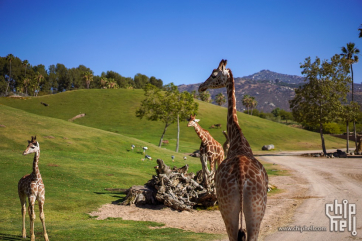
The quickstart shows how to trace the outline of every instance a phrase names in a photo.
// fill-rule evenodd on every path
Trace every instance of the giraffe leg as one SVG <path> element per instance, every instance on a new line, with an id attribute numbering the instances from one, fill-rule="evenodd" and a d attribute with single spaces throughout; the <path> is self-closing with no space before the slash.
<path id="1" fill-rule="evenodd" d="M 34 226 L 35 217 L 35 213 L 34 209 L 35 201 L 36 200 L 34 196 L 30 196 L 32 197 L 29 197 L 29 204 L 28 209 L 30 220 L 30 227 L 31 241 L 35 241 Z"/>
<path id="2" fill-rule="evenodd" d="M 228 234 L 229 240 L 234 241 L 238 240 L 239 225 L 239 216 L 242 209 L 241 206 L 242 205 L 241 200 L 242 192 L 239 191 L 238 183 L 234 182 L 230 183 L 228 180 L 234 177 L 224 170 L 226 166 L 221 165 L 216 172 L 216 185 L 217 197 L 219 205 L 220 212 L 224 221 L 226 228 Z"/>
<path id="3" fill-rule="evenodd" d="M 43 198 L 39 198 L 38 200 L 39 210 L 39 216 L 42 223 L 43 229 L 44 239 L 45 241 L 49 241 L 48 236 L 46 230 L 45 221 L 45 217 L 43 209 L 45 198 L 44 200 L 44 196 Z"/>
<path id="4" fill-rule="evenodd" d="M 264 216 L 266 205 L 266 193 L 265 191 L 265 196 L 260 194 L 261 193 L 257 194 L 250 189 L 248 190 L 244 189 L 245 193 L 244 200 L 243 198 L 245 220 L 246 224 L 247 232 L 247 236 L 248 234 L 247 240 L 253 241 L 258 239 L 259 232 L 261 223 Z"/>
<path id="5" fill-rule="evenodd" d="M 22 238 L 26 239 L 26 229 L 25 225 L 26 215 L 26 197 L 23 195 L 19 193 L 19 196 L 22 208 L 21 213 L 22 211 Z"/>

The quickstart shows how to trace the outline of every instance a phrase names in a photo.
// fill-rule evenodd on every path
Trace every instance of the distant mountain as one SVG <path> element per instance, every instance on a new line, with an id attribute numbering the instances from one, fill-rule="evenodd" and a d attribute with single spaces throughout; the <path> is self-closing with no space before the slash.
<path id="1" fill-rule="evenodd" d="M 256 97 L 254 98 L 258 101 L 257 110 L 269 113 L 274 109 L 278 107 L 285 110 L 290 111 L 289 102 L 295 95 L 294 89 L 304 84 L 304 77 L 277 73 L 269 70 L 261 70 L 261 71 L 251 75 L 243 77 L 234 78 L 235 82 L 235 92 L 237 104 L 236 105 L 238 111 L 243 111 L 246 109 L 242 104 L 242 97 L 246 94 Z M 354 84 L 355 91 L 355 98 L 357 102 L 362 103 L 362 84 Z M 200 83 L 197 84 L 183 85 L 178 86 L 180 91 L 186 91 L 190 92 L 194 90 L 198 90 Z M 210 89 L 211 98 L 214 100 L 216 95 L 221 92 L 226 96 L 226 88 L 220 89 Z M 223 106 L 227 107 L 227 102 Z M 350 99 L 350 94 L 347 98 Z"/>
<path id="2" fill-rule="evenodd" d="M 297 87 L 303 82 L 303 77 L 292 75 L 281 74 L 267 70 L 263 70 L 259 72 L 249 76 L 234 78 L 235 82 L 235 92 L 237 104 L 237 111 L 243 111 L 246 109 L 242 104 L 242 99 L 245 94 L 248 94 L 255 97 L 258 102 L 257 109 L 265 112 L 269 112 L 277 107 L 287 110 L 289 110 L 289 104 L 288 100 L 293 98 L 295 94 L 293 89 Z M 190 92 L 194 90 L 198 90 L 200 83 L 197 84 L 183 85 L 178 86 L 180 91 L 186 91 Z M 220 89 L 210 89 L 211 98 L 214 100 L 216 95 L 221 92 L 226 96 L 226 88 Z M 223 106 L 227 106 L 226 102 Z"/>
<path id="3" fill-rule="evenodd" d="M 262 81 L 264 80 L 278 82 L 282 82 L 290 84 L 298 84 L 303 83 L 305 78 L 300 76 L 294 75 L 290 75 L 277 73 L 269 70 L 262 70 L 258 72 L 251 75 L 242 77 L 244 79 L 246 79 L 258 81 Z"/>

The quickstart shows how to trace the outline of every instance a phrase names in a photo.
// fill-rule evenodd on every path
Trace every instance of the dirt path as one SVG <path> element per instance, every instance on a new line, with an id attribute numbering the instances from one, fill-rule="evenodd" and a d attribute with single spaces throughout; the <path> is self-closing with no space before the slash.
<path id="1" fill-rule="evenodd" d="M 268 241 L 271 240 L 357 240 L 362 239 L 362 168 L 362 159 L 358 158 L 339 159 L 313 158 L 308 158 L 296 156 L 271 156 L 267 157 L 262 157 L 261 159 L 288 167 L 295 170 L 296 174 L 306 179 L 308 183 L 307 185 L 308 189 L 305 195 L 299 195 L 305 200 L 295 212 L 293 216 L 292 221 L 288 226 L 302 226 L 327 227 L 327 232 L 279 232 L 275 229 L 275 233 L 267 236 L 264 240 Z M 357 208 L 357 212 L 356 216 L 357 222 L 357 236 L 353 237 L 349 231 L 341 232 L 329 232 L 329 219 L 325 213 L 325 207 L 326 203 L 333 203 L 336 198 L 340 204 L 345 198 L 350 203 L 356 204 Z"/>
<path id="2" fill-rule="evenodd" d="M 266 213 L 261 226 L 259 240 L 333 240 L 352 239 L 351 233 L 347 231 L 343 233 L 328 232 L 278 232 L 278 227 L 299 225 L 304 226 L 326 227 L 329 231 L 329 220 L 325 213 L 325 203 L 332 203 L 336 198 L 340 202 L 344 199 L 357 204 L 357 237 L 361 237 L 362 211 L 358 212 L 358 207 L 362 207 L 362 159 L 338 159 L 308 158 L 297 156 L 266 156 L 258 158 L 275 164 L 277 168 L 287 169 L 291 175 L 285 176 L 270 177 L 270 183 L 285 191 L 285 192 L 269 196 Z M 98 219 L 104 219 L 108 217 L 120 217 L 126 220 L 163 222 L 166 227 L 171 227 L 198 232 L 225 234 L 225 240 L 227 240 L 225 227 L 219 211 L 208 211 L 178 212 L 161 206 L 140 208 L 132 206 L 125 206 L 110 204 L 106 204 L 97 211 L 90 213 Z"/>

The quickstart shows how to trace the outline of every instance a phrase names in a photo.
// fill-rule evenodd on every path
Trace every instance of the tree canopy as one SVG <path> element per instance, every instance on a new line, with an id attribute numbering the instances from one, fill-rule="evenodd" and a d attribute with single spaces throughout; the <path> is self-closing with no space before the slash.
<path id="1" fill-rule="evenodd" d="M 89 68 L 83 65 L 80 65 L 75 68 L 67 68 L 64 64 L 58 63 L 47 68 L 41 64 L 34 66 L 30 64 L 28 60 L 23 60 L 10 54 L 5 57 L 0 57 L 0 95 L 6 95 L 10 92 L 27 95 L 36 93 L 36 95 L 49 94 L 71 90 L 87 88 L 131 88 L 142 89 L 149 83 L 160 89 L 163 87 L 163 81 L 153 76 L 149 77 L 140 73 L 135 75 L 134 78 L 129 77 L 125 77 L 116 72 L 112 71 L 102 72 L 100 76 L 94 75 L 94 72 Z M 39 80 L 39 73 L 42 77 Z"/>
<path id="2" fill-rule="evenodd" d="M 136 111 L 136 116 L 142 119 L 144 116 L 147 120 L 154 121 L 162 121 L 165 125 L 164 130 L 159 143 L 159 147 L 161 147 L 164 134 L 169 126 L 174 123 L 178 120 L 184 121 L 191 114 L 197 114 L 198 104 L 194 101 L 193 97 L 190 93 L 186 92 L 179 93 L 177 86 L 176 86 L 171 83 L 165 87 L 166 91 L 162 92 L 155 86 L 149 83 L 144 88 L 145 94 L 145 99 L 141 102 L 141 106 Z"/>
<path id="3" fill-rule="evenodd" d="M 351 81 L 350 77 L 348 76 L 349 68 L 347 61 L 339 55 L 334 55 L 329 62 L 326 60 L 322 61 L 317 57 L 315 61 L 312 64 L 310 57 L 306 58 L 304 63 L 299 66 L 303 69 L 302 73 L 309 82 L 295 90 L 296 94 L 294 98 L 290 102 L 290 107 L 292 111 L 294 119 L 299 122 L 311 125 L 319 125 L 323 151 L 326 155 L 325 145 L 323 135 L 323 125 L 335 119 L 342 112 L 342 101 L 346 101 L 346 95 L 349 89 L 348 85 Z"/>

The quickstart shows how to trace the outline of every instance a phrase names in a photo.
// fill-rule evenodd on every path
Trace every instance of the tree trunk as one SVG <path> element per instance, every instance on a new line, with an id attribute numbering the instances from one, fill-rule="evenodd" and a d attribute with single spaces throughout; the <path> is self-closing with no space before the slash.
<path id="1" fill-rule="evenodd" d="M 322 147 L 324 155 L 326 156 L 327 152 L 326 151 L 324 138 L 323 133 L 323 126 L 321 122 L 320 124 L 320 134 L 322 143 Z"/>
<path id="2" fill-rule="evenodd" d="M 347 140 L 346 147 L 346 152 L 349 153 L 349 123 L 347 120 L 346 125 L 346 130 L 347 134 L 346 139 Z"/>
<path id="3" fill-rule="evenodd" d="M 10 74 L 8 83 L 7 88 L 5 93 L 7 96 L 8 92 L 8 89 L 10 85 L 11 77 L 11 60 L 10 63 Z"/>
<path id="4" fill-rule="evenodd" d="M 353 121 L 353 127 L 355 142 L 355 147 L 357 151 L 358 145 L 357 141 L 356 128 L 355 121 Z M 354 100 L 354 87 L 353 72 L 353 68 L 351 63 L 351 69 L 352 85 L 352 103 Z"/>
<path id="5" fill-rule="evenodd" d="M 179 150 L 179 141 L 180 131 L 179 118 L 179 114 L 177 114 L 177 136 L 176 151 L 174 152 L 178 152 Z"/>
<path id="6" fill-rule="evenodd" d="M 167 127 L 170 125 L 167 123 L 166 122 L 164 130 L 161 137 L 159 144 L 159 147 L 161 147 L 164 135 L 167 129 Z"/>

